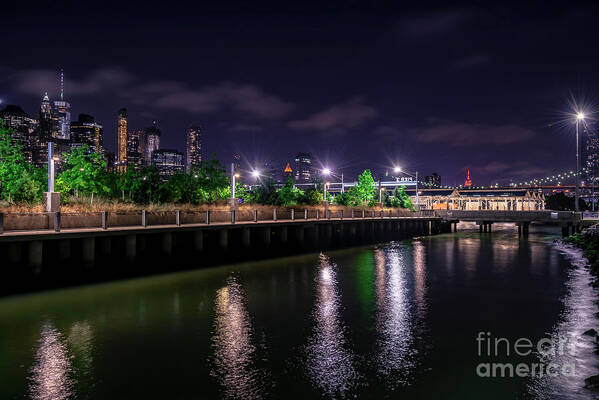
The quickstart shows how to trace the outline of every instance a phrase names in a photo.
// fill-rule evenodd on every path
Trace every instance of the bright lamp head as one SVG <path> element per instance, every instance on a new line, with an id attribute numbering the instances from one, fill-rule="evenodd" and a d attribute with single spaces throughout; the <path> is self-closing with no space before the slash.
<path id="1" fill-rule="evenodd" d="M 254 178 L 258 178 L 260 176 L 260 172 L 257 170 L 253 170 L 251 173 Z"/>
<path id="2" fill-rule="evenodd" d="M 399 166 L 395 166 L 393 169 L 394 172 L 397 173 L 401 172 L 401 168 Z"/>
<path id="3" fill-rule="evenodd" d="M 322 171 L 323 174 L 325 175 L 329 175 L 331 174 L 331 170 L 328 168 L 324 168 Z"/>
<path id="4" fill-rule="evenodd" d="M 583 112 L 578 112 L 576 116 L 577 120 L 581 121 L 585 119 L 585 116 Z"/>

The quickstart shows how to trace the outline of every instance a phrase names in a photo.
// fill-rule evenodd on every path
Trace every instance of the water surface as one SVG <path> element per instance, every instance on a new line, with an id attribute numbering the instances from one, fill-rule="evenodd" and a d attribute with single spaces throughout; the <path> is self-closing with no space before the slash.
<path id="1" fill-rule="evenodd" d="M 579 335 L 588 328 L 597 328 L 595 295 L 585 269 L 570 266 L 581 263 L 579 253 L 552 243 L 552 233 L 540 232 L 519 240 L 512 230 L 481 235 L 477 232 L 462 232 L 368 247 L 286 258 L 0 299 L 0 399 L 212 398 L 435 398 L 452 399 L 565 398 L 580 399 L 593 398 L 582 386 L 584 377 L 599 373 L 592 339 Z M 477 365 L 486 361 L 533 362 L 539 360 L 539 354 L 522 357 L 513 354 L 490 357 L 479 356 L 476 338 L 480 331 L 513 341 L 522 337 L 537 341 L 542 338 L 572 336 L 579 340 L 575 353 L 551 358 L 556 363 L 576 363 L 577 369 L 574 377 L 515 378 L 480 378 L 476 372 Z"/>

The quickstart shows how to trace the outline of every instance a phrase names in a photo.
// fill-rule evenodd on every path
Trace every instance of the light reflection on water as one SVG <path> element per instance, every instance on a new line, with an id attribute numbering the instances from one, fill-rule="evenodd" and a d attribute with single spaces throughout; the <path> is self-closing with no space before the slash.
<path id="1" fill-rule="evenodd" d="M 554 343 L 563 344 L 563 350 L 556 346 L 555 354 L 537 355 L 544 364 L 553 363 L 559 367 L 561 373 L 556 376 L 545 376 L 533 380 L 529 386 L 529 391 L 539 399 L 589 399 L 598 398 L 584 387 L 584 379 L 599 373 L 597 362 L 597 356 L 592 352 L 598 347 L 592 338 L 583 334 L 586 330 L 599 326 L 599 320 L 596 316 L 597 308 L 597 293 L 590 285 L 591 279 L 584 267 L 586 262 L 580 251 L 569 246 L 558 243 L 554 247 L 568 258 L 574 267 L 569 272 L 569 276 L 566 283 L 567 293 L 563 300 L 564 308 L 560 321 L 548 335 Z M 569 365 L 574 367 L 573 377 L 568 370 L 561 370 Z"/>
<path id="2" fill-rule="evenodd" d="M 265 388 L 266 374 L 255 366 L 256 348 L 252 342 L 253 338 L 253 331 L 249 314 L 246 309 L 243 290 L 236 278 L 231 276 L 227 280 L 226 285 L 216 291 L 215 308 L 214 333 L 211 339 L 213 350 L 213 367 L 210 373 L 216 377 L 223 390 L 223 397 L 231 399 L 256 399 L 263 398 L 265 394 Z"/>
<path id="3" fill-rule="evenodd" d="M 341 299 L 337 286 L 336 267 L 326 255 L 320 253 L 319 260 L 319 265 L 316 275 L 316 282 L 317 288 L 316 301 L 312 315 L 314 322 L 314 328 L 306 346 L 308 375 L 313 384 L 329 396 L 342 397 L 346 396 L 350 390 L 358 384 L 359 376 L 355 366 L 355 356 L 350 349 L 346 336 L 346 328 L 341 319 L 340 313 Z"/>
<path id="4" fill-rule="evenodd" d="M 43 294 L 0 302 L 0 318 L 18 327 L 0 331 L 0 364 L 9 366 L 8 384 L 0 383 L 0 398 L 63 399 L 97 399 L 119 391 L 123 381 L 135 383 L 153 379 L 164 384 L 166 393 L 142 385 L 134 392 L 141 398 L 169 398 L 174 384 L 181 398 L 201 397 L 205 389 L 212 397 L 248 399 L 269 398 L 440 398 L 435 388 L 439 381 L 446 398 L 490 398 L 587 399 L 593 396 L 583 388 L 584 378 L 599 373 L 593 338 L 581 335 L 586 329 L 599 327 L 596 290 L 589 286 L 589 274 L 579 266 L 569 270 L 570 263 L 579 264 L 581 255 L 530 236 L 527 240 L 494 232 L 491 236 L 465 232 L 362 248 L 294 258 L 279 262 L 266 261 L 177 275 L 133 282 L 123 289 L 115 283 L 96 288 L 66 290 L 63 295 Z M 577 376 L 536 380 L 481 379 L 476 376 L 476 333 L 485 329 L 510 338 L 527 337 L 536 341 L 540 335 L 575 336 L 579 352 L 552 360 L 561 365 L 575 359 Z M 509 361 L 523 361 L 517 356 Z"/>
<path id="5" fill-rule="evenodd" d="M 71 377 L 72 369 L 68 352 L 63 340 L 62 336 L 51 322 L 46 322 L 41 329 L 39 341 L 39 346 L 36 353 L 34 364 L 30 372 L 29 382 L 29 393 L 32 400 L 64 400 L 72 398 L 74 382 Z"/>
<path id="6" fill-rule="evenodd" d="M 399 248 L 391 247 L 386 250 L 380 248 L 375 250 L 377 307 L 376 315 L 377 343 L 378 351 L 377 356 L 379 373 L 385 376 L 393 375 L 393 379 L 386 379 L 387 384 L 395 386 L 407 384 L 409 380 L 409 375 L 414 364 L 412 343 L 414 339 L 413 332 L 411 308 L 407 291 L 406 269 L 410 267 L 405 261 L 404 256 Z"/>

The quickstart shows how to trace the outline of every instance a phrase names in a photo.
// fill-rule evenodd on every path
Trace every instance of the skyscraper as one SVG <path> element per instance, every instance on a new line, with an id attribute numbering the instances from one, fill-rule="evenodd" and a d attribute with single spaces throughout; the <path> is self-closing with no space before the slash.
<path id="1" fill-rule="evenodd" d="M 71 134 L 71 147 L 78 147 L 84 144 L 88 145 L 92 151 L 100 154 L 104 154 L 103 139 L 103 127 L 95 121 L 93 116 L 85 114 L 79 114 L 77 121 L 71 122 L 70 130 Z"/>
<path id="2" fill-rule="evenodd" d="M 177 150 L 157 149 L 152 152 L 152 164 L 156 166 L 159 172 L 160 179 L 164 181 L 168 180 L 168 178 L 176 173 L 181 173 L 184 171 L 183 154 Z"/>
<path id="3" fill-rule="evenodd" d="M 192 167 L 199 165 L 202 160 L 201 149 L 201 127 L 198 125 L 195 126 L 191 125 L 187 132 L 186 141 L 186 171 L 189 172 L 191 171 Z"/>
<path id="4" fill-rule="evenodd" d="M 137 171 L 143 166 L 143 153 L 144 149 L 143 145 L 144 141 L 144 133 L 141 129 L 136 131 L 132 131 L 127 134 L 127 168 L 132 168 Z"/>
<path id="5" fill-rule="evenodd" d="M 156 121 L 153 121 L 151 127 L 145 129 L 145 156 L 146 164 L 148 165 L 152 163 L 152 153 L 160 148 L 160 141 L 161 131 L 157 127 Z"/>
<path id="6" fill-rule="evenodd" d="M 117 167 L 119 172 L 124 173 L 127 167 L 127 111 L 124 107 L 118 111 L 117 124 L 117 136 L 118 140 L 117 149 Z"/>
<path id="7" fill-rule="evenodd" d="M 39 114 L 39 122 L 38 127 L 32 139 L 33 161 L 34 165 L 41 166 L 47 163 L 47 157 L 48 141 L 52 138 L 54 129 L 54 122 L 52 113 L 52 109 L 49 97 L 46 91 L 43 97 L 40 107 Z"/>
<path id="8" fill-rule="evenodd" d="M 311 182 L 312 176 L 312 158 L 310 154 L 306 153 L 298 153 L 295 158 L 295 174 L 294 178 L 297 183 L 307 183 Z"/>
<path id="9" fill-rule="evenodd" d="M 441 186 L 441 177 L 438 173 L 434 172 L 429 176 L 425 176 L 425 183 L 430 187 L 437 187 Z"/>
<path id="10" fill-rule="evenodd" d="M 592 121 L 587 121 L 585 125 L 583 133 L 582 158 L 581 167 L 583 170 L 582 176 L 589 182 L 596 182 L 599 177 L 599 136 L 594 127 Z"/>
<path id="11" fill-rule="evenodd" d="M 4 125 L 11 130 L 11 137 L 14 142 L 18 142 L 22 147 L 25 157 L 28 162 L 32 162 L 33 154 L 33 132 L 37 129 L 38 121 L 35 119 L 30 117 L 21 107 L 14 105 L 7 105 L 5 109 L 0 110 L 0 121 L 3 121 Z"/>
<path id="12" fill-rule="evenodd" d="M 70 139 L 70 125 L 71 119 L 70 108 L 70 104 L 64 100 L 64 75 L 63 70 L 61 70 L 60 79 L 60 100 L 54 101 L 54 115 L 53 117 L 55 125 L 54 128 L 53 137 L 66 140 Z"/>

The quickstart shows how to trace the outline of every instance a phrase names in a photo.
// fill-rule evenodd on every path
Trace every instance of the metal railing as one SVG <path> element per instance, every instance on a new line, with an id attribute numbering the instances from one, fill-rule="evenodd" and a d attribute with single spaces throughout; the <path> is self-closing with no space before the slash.
<path id="1" fill-rule="evenodd" d="M 267 209 L 239 210 L 211 210 L 189 211 L 181 210 L 152 212 L 145 210 L 133 212 L 103 211 L 79 213 L 0 213 L 0 234 L 11 231 L 15 232 L 40 231 L 52 231 L 59 232 L 63 229 L 91 229 L 106 230 L 110 228 L 124 228 L 158 226 L 223 225 L 240 223 L 291 222 L 330 220 L 392 219 L 409 218 L 427 218 L 436 217 L 434 213 L 430 213 L 425 210 L 418 212 L 410 212 L 399 210 L 343 209 L 320 209 L 275 208 L 271 210 Z"/>

